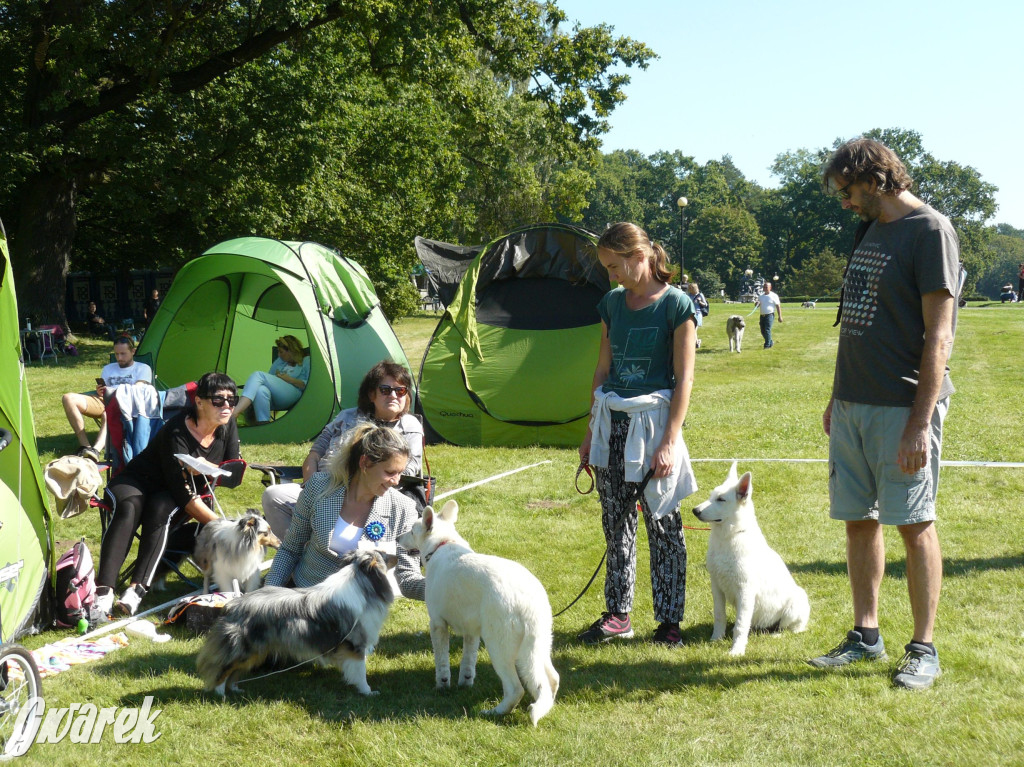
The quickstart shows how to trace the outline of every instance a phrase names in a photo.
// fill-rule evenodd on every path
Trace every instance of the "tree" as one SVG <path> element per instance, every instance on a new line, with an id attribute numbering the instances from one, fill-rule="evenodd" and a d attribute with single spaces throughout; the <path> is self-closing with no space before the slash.
<path id="1" fill-rule="evenodd" d="M 1008 225 L 1000 225 L 990 235 L 988 241 L 988 255 L 986 259 L 987 266 L 984 272 L 977 276 L 977 287 L 974 291 L 990 298 L 998 297 L 1004 284 L 1009 282 L 1016 291 L 1020 266 L 1024 261 L 1024 231 L 1014 229 Z M 1017 234 L 1008 234 L 1002 232 L 1014 232 Z"/>
<path id="2" fill-rule="evenodd" d="M 829 247 L 821 252 L 808 258 L 801 267 L 793 271 L 786 279 L 786 292 L 790 295 L 805 295 L 813 298 L 837 296 L 842 282 L 847 259 L 837 255 Z"/>
<path id="3" fill-rule="evenodd" d="M 761 267 L 760 254 L 764 238 L 761 234 L 754 216 L 743 208 L 724 205 L 715 205 L 704 208 L 694 220 L 690 228 L 687 241 L 687 265 L 691 268 L 699 268 L 713 271 L 728 283 L 738 281 L 745 269 L 752 268 L 756 270 Z"/>
<path id="4" fill-rule="evenodd" d="M 11 245 L 23 303 L 40 318 L 63 320 L 64 276 L 79 244 L 97 259 L 123 252 L 153 260 L 171 247 L 188 254 L 213 241 L 212 234 L 245 226 L 300 237 L 338 234 L 331 243 L 357 248 L 370 272 L 400 286 L 410 261 L 408 220 L 430 235 L 447 224 L 474 221 L 459 210 L 468 198 L 479 204 L 490 189 L 470 172 L 474 162 L 516 182 L 523 164 L 538 169 L 533 184 L 501 186 L 507 200 L 518 193 L 524 210 L 582 205 L 580 174 L 559 166 L 591 157 L 629 78 L 618 67 L 645 66 L 652 52 L 627 38 L 614 38 L 606 25 L 561 32 L 564 15 L 555 7 L 524 0 L 476 0 L 348 3 L 341 0 L 255 0 L 246 4 L 143 0 L 129 4 L 87 0 L 15 0 L 0 6 L 0 145 L 11 166 L 0 182 L 0 210 L 13 229 Z M 480 125 L 489 125 L 487 153 L 461 155 L 459 149 Z M 523 118 L 528 128 L 504 132 L 480 112 L 481 103 L 489 116 Z M 506 100 L 475 99 L 504 92 Z M 528 151 L 539 135 L 541 150 Z"/>

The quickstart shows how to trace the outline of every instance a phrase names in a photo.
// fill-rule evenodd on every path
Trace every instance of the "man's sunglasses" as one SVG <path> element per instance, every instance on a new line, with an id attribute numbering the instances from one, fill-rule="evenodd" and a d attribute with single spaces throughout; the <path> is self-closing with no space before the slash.
<path id="1" fill-rule="evenodd" d="M 226 403 L 232 407 L 235 407 L 239 401 L 239 397 L 236 395 L 226 397 L 218 395 L 215 395 L 207 398 L 214 407 L 223 407 Z"/>
<path id="2" fill-rule="evenodd" d="M 841 188 L 835 188 L 833 191 L 834 195 L 838 196 L 841 200 L 848 200 L 852 198 L 852 193 L 849 189 L 854 182 L 851 181 Z"/>
<path id="3" fill-rule="evenodd" d="M 393 392 L 398 397 L 403 397 L 408 393 L 409 389 L 405 386 L 400 386 L 394 387 L 382 384 L 377 386 L 379 392 L 385 396 L 389 396 Z"/>

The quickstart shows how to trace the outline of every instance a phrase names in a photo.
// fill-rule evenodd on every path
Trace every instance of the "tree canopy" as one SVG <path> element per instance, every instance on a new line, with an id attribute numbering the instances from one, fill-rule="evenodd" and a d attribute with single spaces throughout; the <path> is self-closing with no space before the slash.
<path id="1" fill-rule="evenodd" d="M 175 264 L 225 237 L 248 233 L 325 241 L 365 264 L 393 313 L 401 308 L 415 234 L 484 237 L 513 220 L 581 209 L 588 182 L 573 165 L 594 156 L 609 114 L 624 97 L 628 67 L 645 66 L 653 52 L 602 25 L 563 31 L 564 15 L 555 6 L 524 0 L 456 0 L 452 3 L 318 0 L 256 0 L 243 4 L 172 0 L 113 3 L 102 0 L 15 0 L 0 6 L 0 144 L 9 166 L 0 183 L 0 212 L 8 223 L 22 303 L 41 318 L 63 319 L 63 279 L 73 256 L 77 268 Z"/>

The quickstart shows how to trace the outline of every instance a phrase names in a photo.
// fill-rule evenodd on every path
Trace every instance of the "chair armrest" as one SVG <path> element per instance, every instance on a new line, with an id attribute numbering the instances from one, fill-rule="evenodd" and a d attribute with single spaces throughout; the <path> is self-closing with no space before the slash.
<path id="1" fill-rule="evenodd" d="M 250 467 L 263 473 L 262 483 L 267 487 L 281 483 L 297 481 L 301 481 L 302 477 L 302 466 L 286 466 L 270 464 L 249 463 Z"/>

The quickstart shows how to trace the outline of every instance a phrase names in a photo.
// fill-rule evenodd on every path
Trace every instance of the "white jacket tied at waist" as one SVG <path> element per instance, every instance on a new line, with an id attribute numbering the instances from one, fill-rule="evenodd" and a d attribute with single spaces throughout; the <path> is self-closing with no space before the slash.
<path id="1" fill-rule="evenodd" d="M 611 392 L 603 392 L 600 388 L 594 392 L 594 402 L 591 413 L 592 438 L 589 461 L 594 467 L 607 468 L 609 456 L 609 442 L 611 430 L 611 411 L 616 410 L 628 414 L 630 419 L 624 453 L 625 473 L 624 479 L 628 482 L 641 482 L 651 464 L 654 454 L 660 445 L 669 420 L 672 390 L 665 389 L 647 395 L 625 398 Z M 698 490 L 685 442 L 681 434 L 675 452 L 675 463 L 670 476 L 652 479 L 645 489 L 644 497 L 656 520 L 676 510 L 681 500 Z"/>

